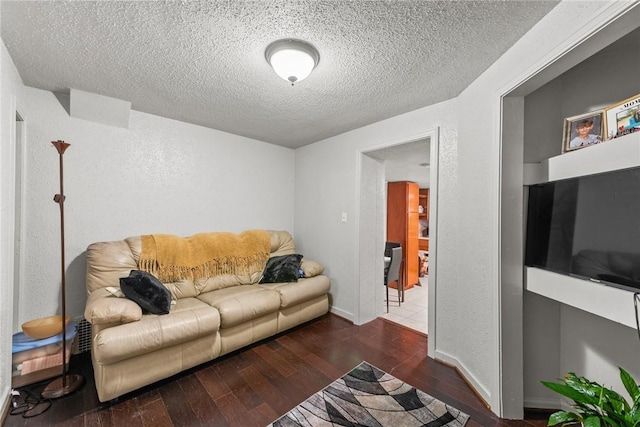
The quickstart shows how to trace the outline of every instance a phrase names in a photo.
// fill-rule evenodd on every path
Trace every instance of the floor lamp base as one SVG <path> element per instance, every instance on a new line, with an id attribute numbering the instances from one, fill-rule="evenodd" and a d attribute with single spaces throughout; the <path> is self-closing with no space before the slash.
<path id="1" fill-rule="evenodd" d="M 84 378 L 79 375 L 66 375 L 60 377 L 48 384 L 41 394 L 42 398 L 47 399 L 54 399 L 68 395 L 76 391 L 82 387 L 84 383 Z M 66 384 L 62 379 L 66 378 Z"/>

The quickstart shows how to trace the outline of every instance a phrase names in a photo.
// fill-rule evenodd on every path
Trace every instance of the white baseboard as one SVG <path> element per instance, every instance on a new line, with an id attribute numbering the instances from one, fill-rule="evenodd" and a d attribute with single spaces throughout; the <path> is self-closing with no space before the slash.
<path id="1" fill-rule="evenodd" d="M 354 316 L 353 314 L 340 309 L 335 307 L 330 307 L 330 312 L 337 315 L 353 323 L 354 323 Z"/>
<path id="2" fill-rule="evenodd" d="M 560 399 L 556 399 L 537 397 L 528 397 L 524 396 L 524 408 L 543 409 L 557 409 L 561 408 L 561 403 Z"/>
<path id="3" fill-rule="evenodd" d="M 489 392 L 465 366 L 459 359 L 436 349 L 434 358 L 442 361 L 446 364 L 452 365 L 457 369 L 469 386 L 473 388 L 477 395 L 481 397 L 491 408 L 492 404 L 492 397 Z"/>

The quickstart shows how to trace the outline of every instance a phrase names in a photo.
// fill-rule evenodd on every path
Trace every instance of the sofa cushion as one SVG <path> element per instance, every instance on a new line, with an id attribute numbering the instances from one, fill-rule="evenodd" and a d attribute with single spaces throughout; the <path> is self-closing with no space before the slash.
<path id="1" fill-rule="evenodd" d="M 252 273 L 251 275 L 235 275 L 227 274 L 219 275 L 198 279 L 194 282 L 197 294 L 205 293 L 229 287 L 234 287 L 240 285 L 249 285 L 257 283 L 262 274 L 262 271 Z"/>
<path id="2" fill-rule="evenodd" d="M 322 274 L 324 271 L 324 266 L 317 262 L 303 258 L 301 261 L 300 267 L 304 273 L 304 277 L 308 278 L 316 276 Z"/>
<path id="3" fill-rule="evenodd" d="M 260 317 L 270 313 L 277 312 L 280 306 L 280 294 L 276 291 L 268 289 L 255 285 L 242 285 L 238 286 L 221 289 L 201 294 L 196 298 L 216 308 L 220 314 L 221 324 L 220 328 L 225 329 Z"/>
<path id="4" fill-rule="evenodd" d="M 171 293 L 156 277 L 149 273 L 132 269 L 128 277 L 120 278 L 120 288 L 126 297 L 137 303 L 145 311 L 154 314 L 168 314 L 171 306 Z"/>
<path id="5" fill-rule="evenodd" d="M 303 278 L 295 283 L 286 283 L 262 284 L 257 286 L 276 291 L 280 294 L 280 308 L 287 308 L 312 299 L 325 294 L 330 290 L 330 281 L 328 277 L 323 275 L 319 275 L 311 278 Z"/>
<path id="6" fill-rule="evenodd" d="M 129 274 L 130 270 L 137 268 L 137 264 L 128 242 L 122 241 L 104 242 L 98 242 L 90 244 L 87 249 L 86 287 L 89 294 L 98 289 L 110 286 L 117 286 L 120 277 L 125 277 Z"/>
<path id="7" fill-rule="evenodd" d="M 105 288 L 99 288 L 92 292 L 87 298 L 84 314 L 85 319 L 93 325 L 106 325 L 115 323 L 119 324 L 133 322 L 140 320 L 143 316 L 141 307 L 134 302 L 126 298 L 120 298 L 113 295 Z"/>
<path id="8" fill-rule="evenodd" d="M 300 263 L 303 256 L 299 254 L 276 256 L 269 258 L 266 265 L 259 283 L 270 283 L 293 282 L 297 282 L 299 277 Z"/>
<path id="9" fill-rule="evenodd" d="M 143 315 L 141 320 L 104 329 L 99 332 L 94 339 L 94 356 L 97 362 L 103 364 L 112 364 L 119 361 L 155 351 L 159 349 L 174 346 L 186 342 L 192 341 L 205 335 L 218 333 L 220 325 L 220 319 L 218 311 L 206 304 L 194 298 L 184 298 L 177 301 L 170 314 L 162 316 L 150 314 Z"/>

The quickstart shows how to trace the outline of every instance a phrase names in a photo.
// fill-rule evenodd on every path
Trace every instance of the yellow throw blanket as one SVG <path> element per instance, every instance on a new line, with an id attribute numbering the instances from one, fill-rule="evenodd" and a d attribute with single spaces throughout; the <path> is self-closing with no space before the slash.
<path id="1" fill-rule="evenodd" d="M 161 281 L 167 283 L 183 280 L 193 280 L 225 274 L 238 275 L 244 275 L 262 271 L 270 254 L 270 237 L 268 232 L 263 230 L 251 230 L 236 234 L 227 232 L 201 233 L 186 238 L 165 234 L 143 235 L 139 264 L 139 269 L 151 273 Z"/>

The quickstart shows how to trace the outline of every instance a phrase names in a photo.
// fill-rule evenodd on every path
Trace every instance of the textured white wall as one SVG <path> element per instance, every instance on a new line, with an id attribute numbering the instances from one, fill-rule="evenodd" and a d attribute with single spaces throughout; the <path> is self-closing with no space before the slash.
<path id="1" fill-rule="evenodd" d="M 379 279 L 383 276 L 384 266 L 384 246 L 375 244 L 384 240 L 386 233 L 386 223 L 384 222 L 386 209 L 386 170 L 384 162 L 373 158 L 367 155 L 362 155 L 361 159 L 362 163 L 360 180 L 361 184 L 359 211 L 359 237 L 360 241 L 359 246 L 360 283 L 382 283 Z M 360 317 L 375 318 L 381 312 L 376 305 L 376 301 L 381 301 L 384 295 L 383 286 L 376 286 L 373 292 L 365 292 L 366 298 L 356 298 Z"/>
<path id="2" fill-rule="evenodd" d="M 59 192 L 58 153 L 49 141 L 61 139 L 71 144 L 64 156 L 66 253 L 67 265 L 67 311 L 73 317 L 82 316 L 85 299 L 85 249 L 91 242 L 117 240 L 133 235 L 155 233 L 170 233 L 184 236 L 207 231 L 240 231 L 253 228 L 293 229 L 294 155 L 293 150 L 193 125 L 132 111 L 129 130 L 71 118 L 52 93 L 27 87 L 24 104 L 27 111 L 26 166 L 24 213 L 24 266 L 20 319 L 24 320 L 54 314 L 59 307 L 60 278 L 59 207 L 51 198 Z"/>
<path id="3" fill-rule="evenodd" d="M 638 344 L 638 332 L 632 328 L 626 327 L 606 319 L 567 305 L 561 305 L 561 316 L 560 339 L 561 346 L 560 357 L 560 371 L 558 377 L 568 372 L 574 372 L 601 383 L 628 397 L 624 387 L 619 378 L 618 366 L 622 367 L 630 373 L 637 381 L 640 377 L 640 366 Z M 633 302 L 629 301 L 628 307 L 632 306 Z M 545 378 L 552 380 L 556 378 Z"/>
<path id="4" fill-rule="evenodd" d="M 440 198 L 445 201 L 440 211 L 442 216 L 452 218 L 457 217 L 452 199 L 455 197 L 456 147 L 455 101 L 449 100 L 361 128 L 296 150 L 295 234 L 300 236 L 316 259 L 324 263 L 332 280 L 333 311 L 356 321 L 360 294 L 368 292 L 369 296 L 375 294 L 375 287 L 381 283 L 370 283 L 366 289 L 358 289 L 359 252 L 372 253 L 380 249 L 370 247 L 358 248 L 358 232 L 355 217 L 360 191 L 356 165 L 361 152 L 413 140 L 427 132 L 440 127 L 440 164 L 444 166 L 440 183 Z M 439 251 L 451 253 L 455 236 L 455 223 L 447 221 L 439 230 L 443 230 Z M 340 212 L 347 212 L 349 220 L 346 224 L 340 221 Z M 371 258 L 369 270 L 374 270 L 375 260 Z M 361 217 L 366 216 L 368 212 L 362 211 Z"/>
<path id="5" fill-rule="evenodd" d="M 7 355 L 11 354 L 11 349 L 13 314 L 13 286 L 14 256 L 15 166 L 15 146 L 12 135 L 15 130 L 15 122 L 17 103 L 22 93 L 23 87 L 21 79 L 10 56 L 4 44 L 0 38 L 0 355 L 0 409 L 0 413 L 4 413 L 5 399 L 9 392 L 11 385 L 11 360 Z"/>
<path id="6" fill-rule="evenodd" d="M 506 365 L 501 365 L 500 360 L 519 356 L 523 350 L 504 346 L 505 342 L 517 343 L 517 339 L 505 341 L 504 333 L 517 333 L 507 327 L 511 319 L 499 310 L 500 292 L 505 290 L 499 274 L 501 225 L 500 210 L 501 197 L 500 170 L 501 155 L 506 154 L 499 145 L 507 142 L 500 140 L 500 96 L 520 83 L 532 77 L 558 59 L 567 50 L 604 24 L 620 16 L 620 11 L 632 3 L 595 2 L 562 2 L 521 39 L 458 97 L 459 137 L 458 210 L 465 219 L 458 224 L 460 240 L 456 256 L 466 262 L 457 272 L 457 292 L 443 295 L 438 287 L 438 313 L 443 313 L 438 325 L 438 342 L 440 351 L 455 356 L 457 364 L 485 389 L 488 401 L 496 413 L 509 415 L 519 408 L 510 407 L 515 401 L 500 400 L 501 383 L 516 375 L 522 377 L 515 364 L 508 364 L 512 371 L 505 371 Z M 562 72 L 571 67 L 570 58 L 562 58 L 564 70 L 554 72 Z M 458 311 L 465 314 L 461 323 L 459 313 L 442 308 L 453 308 L 455 303 Z M 518 317 L 517 321 L 522 321 L 522 310 L 518 315 L 514 310 L 508 315 Z M 522 176 L 506 176 L 502 178 L 522 180 Z M 450 258 L 443 262 L 453 263 L 458 261 Z M 522 162 L 522 157 L 510 160 Z M 474 258 L 481 262 L 468 262 Z"/>

